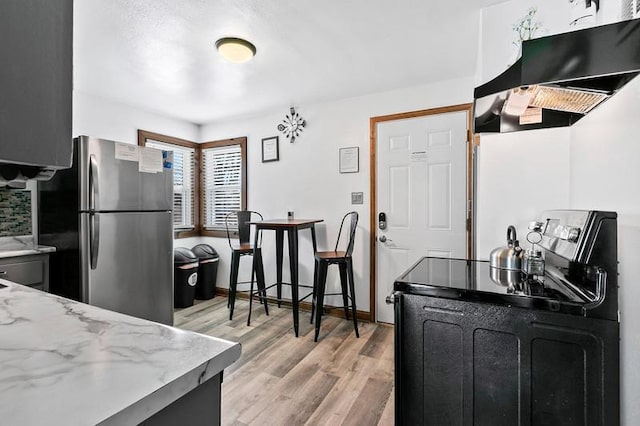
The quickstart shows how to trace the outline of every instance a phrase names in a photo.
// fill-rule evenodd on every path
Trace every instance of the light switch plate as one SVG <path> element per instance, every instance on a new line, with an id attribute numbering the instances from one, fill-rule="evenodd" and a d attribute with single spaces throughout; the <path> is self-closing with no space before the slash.
<path id="1" fill-rule="evenodd" d="M 363 204 L 363 192 L 352 192 L 351 195 L 351 203 L 354 204 Z"/>

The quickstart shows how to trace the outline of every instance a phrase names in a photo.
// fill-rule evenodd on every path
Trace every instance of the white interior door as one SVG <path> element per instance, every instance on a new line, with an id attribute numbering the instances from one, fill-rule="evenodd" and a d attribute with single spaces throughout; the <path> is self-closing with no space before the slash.
<path id="1" fill-rule="evenodd" d="M 423 256 L 455 258 L 465 258 L 467 241 L 466 227 L 467 157 L 468 111 L 461 111 L 379 123 L 377 127 L 377 195 L 377 214 L 384 213 L 386 217 L 386 229 L 377 228 L 376 267 L 376 304 L 377 322 L 394 323 L 393 306 L 385 303 L 385 297 L 392 293 L 394 280 L 410 266 Z"/>

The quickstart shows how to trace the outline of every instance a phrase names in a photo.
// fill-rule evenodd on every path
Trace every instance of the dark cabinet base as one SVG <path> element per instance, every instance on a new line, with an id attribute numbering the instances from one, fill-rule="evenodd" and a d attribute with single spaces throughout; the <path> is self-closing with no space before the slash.
<path id="1" fill-rule="evenodd" d="M 144 426 L 172 426 L 177 425 L 206 426 L 221 425 L 221 380 L 222 373 L 221 373 L 207 381 L 149 418 L 140 424 Z"/>
<path id="2" fill-rule="evenodd" d="M 476 426 L 551 425 L 619 425 L 619 326 L 618 322 L 502 306 L 404 294 L 399 297 L 396 312 L 396 425 L 472 425 Z"/>

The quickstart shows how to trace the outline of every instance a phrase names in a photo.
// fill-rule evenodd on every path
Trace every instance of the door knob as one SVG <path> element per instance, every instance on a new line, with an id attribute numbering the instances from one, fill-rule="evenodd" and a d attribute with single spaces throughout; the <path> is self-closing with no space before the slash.
<path id="1" fill-rule="evenodd" d="M 379 237 L 379 241 L 383 243 L 387 241 L 387 239 L 385 235 L 383 235 Z"/>
<path id="2" fill-rule="evenodd" d="M 388 304 L 395 304 L 398 300 L 398 294 L 395 292 L 392 293 L 386 297 L 385 302 Z"/>

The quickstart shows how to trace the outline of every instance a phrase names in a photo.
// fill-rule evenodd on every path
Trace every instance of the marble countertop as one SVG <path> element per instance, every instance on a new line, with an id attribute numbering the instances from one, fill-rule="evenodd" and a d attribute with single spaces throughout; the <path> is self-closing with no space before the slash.
<path id="1" fill-rule="evenodd" d="M 4 237 L 0 238 L 0 258 L 14 257 L 54 252 L 57 251 L 55 247 L 41 245 L 35 244 L 32 236 L 23 236 L 21 237 Z"/>
<path id="2" fill-rule="evenodd" d="M 186 331 L 102 309 L 39 291 L 4 280 L 0 281 L 7 288 L 0 288 L 0 423 L 10 425 L 40 425 L 45 424 L 86 425 L 101 424 L 108 425 L 137 424 L 220 372 L 239 358 L 241 349 L 239 344 Z"/>

